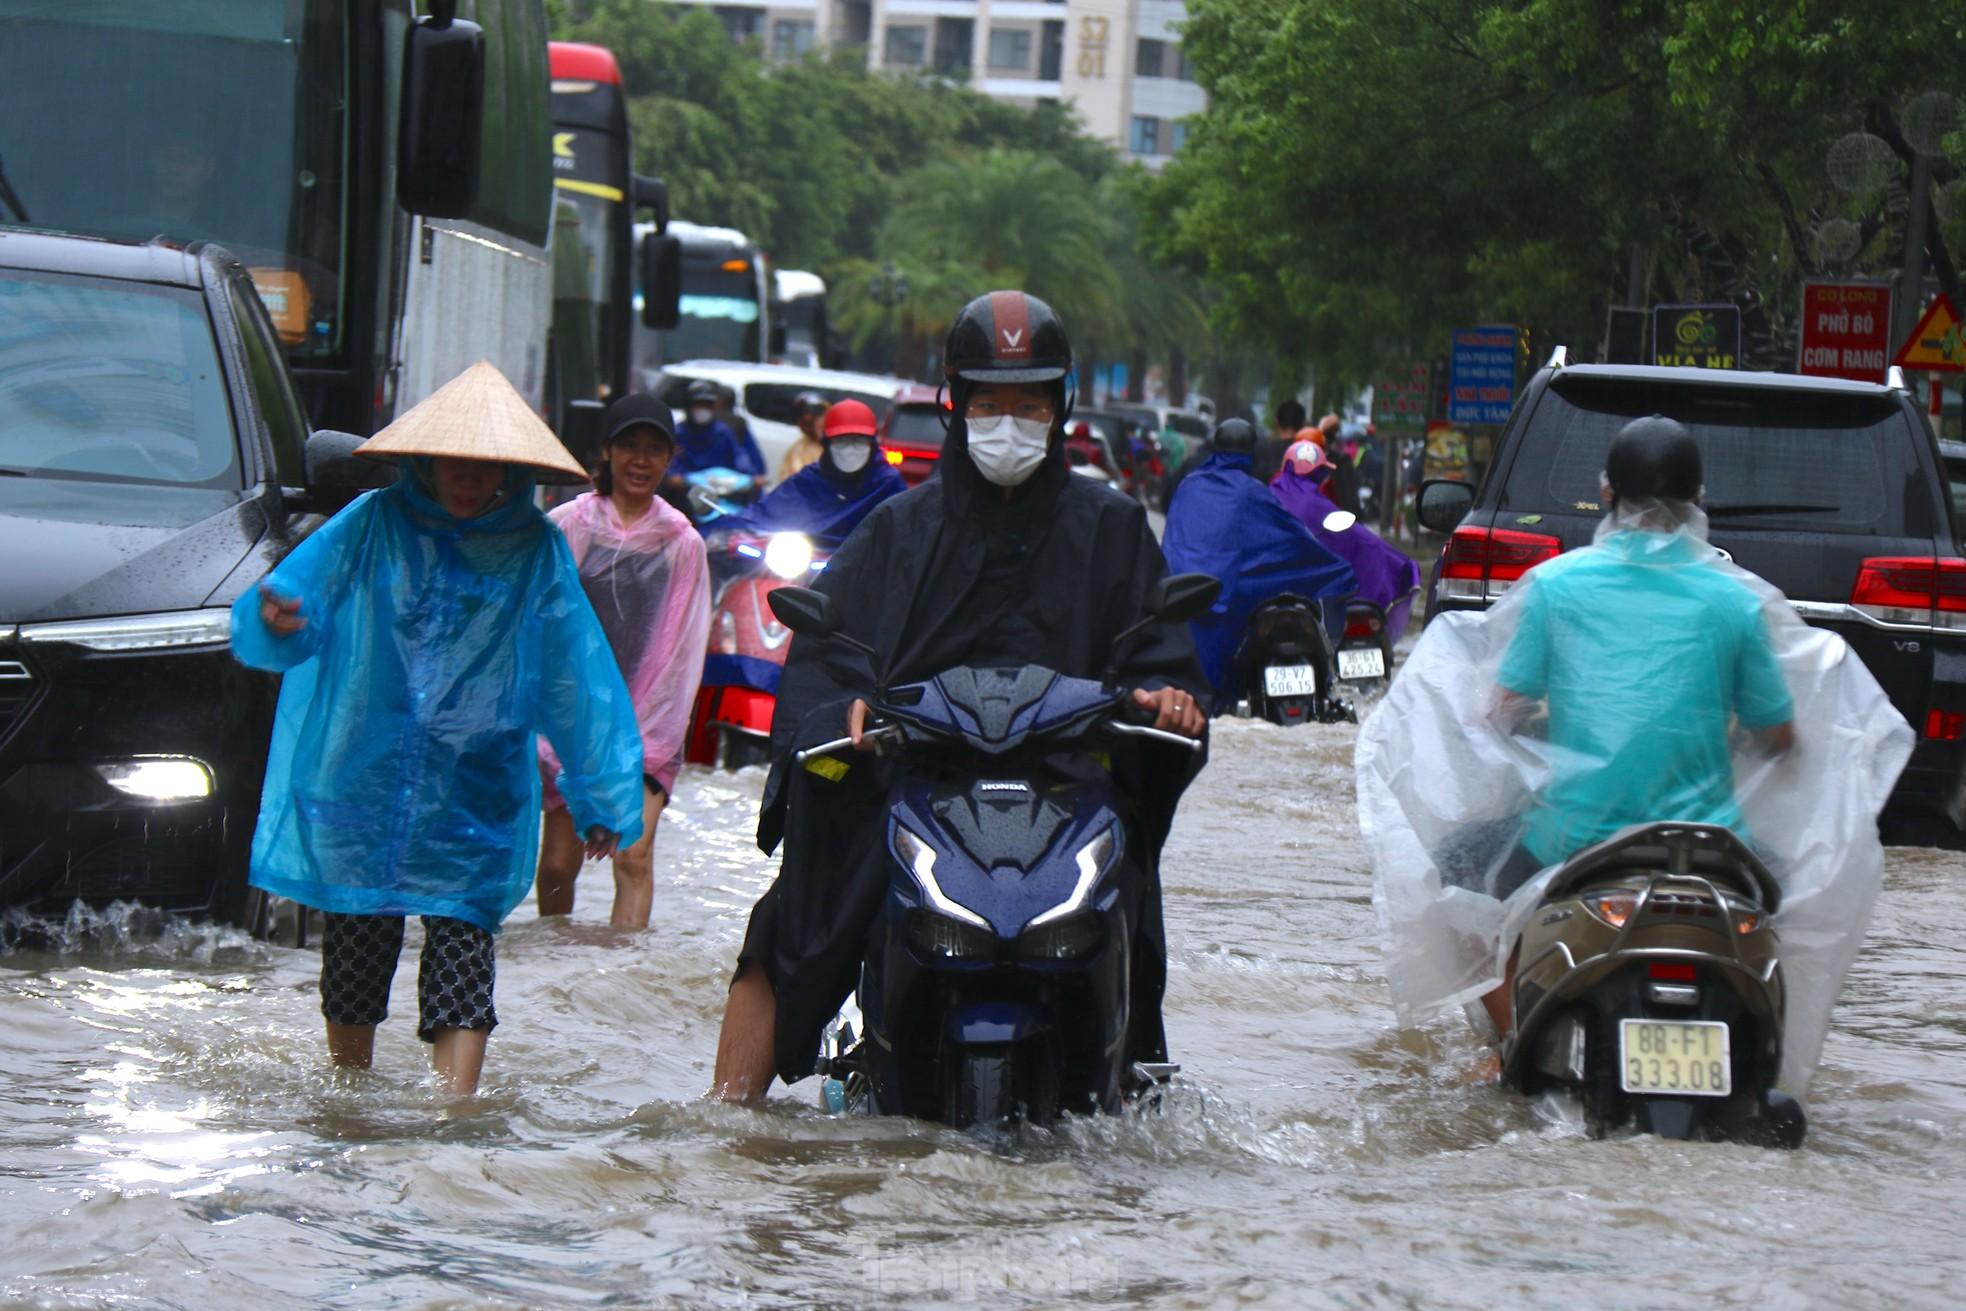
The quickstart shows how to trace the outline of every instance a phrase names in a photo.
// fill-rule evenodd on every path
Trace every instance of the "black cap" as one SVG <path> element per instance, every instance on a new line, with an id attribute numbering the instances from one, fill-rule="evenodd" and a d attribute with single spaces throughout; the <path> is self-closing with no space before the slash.
<path id="1" fill-rule="evenodd" d="M 1212 448 L 1216 453 L 1239 454 L 1254 454 L 1257 442 L 1257 432 L 1250 423 L 1240 418 L 1231 418 L 1220 423 L 1214 431 L 1211 441 Z"/>
<path id="2" fill-rule="evenodd" d="M 1606 457 L 1605 474 L 1615 498 L 1637 498 L 1697 501 L 1703 487 L 1701 450 L 1689 430 L 1677 421 L 1658 414 L 1630 421 L 1612 440 Z"/>
<path id="3" fill-rule="evenodd" d="M 794 399 L 792 408 L 795 416 L 810 413 L 823 415 L 830 407 L 830 403 L 824 395 L 814 390 L 807 390 L 799 393 Z"/>
<path id="4" fill-rule="evenodd" d="M 632 393 L 615 400 L 605 411 L 602 422 L 602 440 L 603 446 L 628 429 L 639 426 L 654 427 L 673 448 L 675 441 L 671 408 L 649 393 Z"/>
<path id="5" fill-rule="evenodd" d="M 692 402 L 701 400 L 714 403 L 718 397 L 718 385 L 707 379 L 696 379 L 689 384 L 686 394 L 688 400 Z"/>

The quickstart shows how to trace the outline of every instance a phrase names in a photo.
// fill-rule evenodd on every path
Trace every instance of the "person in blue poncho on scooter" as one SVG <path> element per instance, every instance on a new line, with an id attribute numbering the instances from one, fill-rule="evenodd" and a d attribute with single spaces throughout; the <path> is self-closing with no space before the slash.
<path id="1" fill-rule="evenodd" d="M 761 535 L 787 531 L 804 533 L 825 548 L 837 547 L 880 502 L 907 490 L 900 473 L 887 461 L 878 441 L 878 426 L 872 409 L 863 402 L 848 398 L 829 406 L 823 422 L 823 453 L 820 459 L 798 471 L 758 502 L 738 514 L 708 521 L 702 526 L 705 533 L 746 532 Z"/>
<path id="2" fill-rule="evenodd" d="M 493 934 L 533 884 L 541 807 L 536 738 L 544 735 L 563 767 L 556 783 L 593 858 L 634 843 L 642 830 L 643 748 L 630 696 L 564 537 L 531 502 L 535 479 L 585 480 L 585 472 L 497 370 L 481 362 L 364 443 L 358 454 L 401 463 L 396 485 L 363 495 L 306 540 L 232 609 L 232 649 L 243 664 L 284 674 L 252 856 L 251 885 L 326 912 L 321 988 L 330 1057 L 337 1066 L 368 1066 L 410 913 L 424 917 L 418 1028 L 442 1080 L 453 1092 L 475 1092 L 495 1011 Z"/>
<path id="3" fill-rule="evenodd" d="M 1224 588 L 1211 613 L 1191 625 L 1197 650 L 1215 694 L 1215 713 L 1234 706 L 1242 691 L 1237 685 L 1235 657 L 1253 611 L 1263 602 L 1286 592 L 1322 602 L 1327 626 L 1344 624 L 1344 599 L 1357 590 L 1353 569 L 1323 545 L 1258 482 L 1252 472 L 1257 433 L 1247 421 L 1231 418 L 1217 427 L 1212 439 L 1213 454 L 1181 482 L 1168 510 L 1163 546 L 1170 573 L 1203 572 L 1221 579 Z"/>

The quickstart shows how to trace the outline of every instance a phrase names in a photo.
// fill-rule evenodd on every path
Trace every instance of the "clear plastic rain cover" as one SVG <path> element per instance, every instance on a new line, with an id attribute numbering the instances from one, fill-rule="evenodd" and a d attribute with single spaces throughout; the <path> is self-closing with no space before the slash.
<path id="1" fill-rule="evenodd" d="M 1836 634 L 1806 626 L 1776 588 L 1735 565 L 1707 543 L 1705 515 L 1683 502 L 1626 502 L 1600 525 L 1595 544 L 1532 569 L 1487 613 L 1451 612 L 1435 618 L 1360 735 L 1355 765 L 1361 827 L 1376 870 L 1374 894 L 1394 1006 L 1403 1024 L 1477 998 L 1500 983 L 1507 955 L 1561 859 L 1631 823 L 1681 819 L 1742 828 L 1784 890 L 1776 920 L 1788 997 L 1781 1086 L 1800 1097 L 1819 1056 L 1831 1008 L 1866 928 L 1881 880 L 1882 852 L 1875 821 L 1912 749 L 1913 733 L 1863 663 Z M 1772 756 L 1757 732 L 1783 719 L 1791 700 L 1794 748 Z M 1542 869 L 1510 892 L 1511 871 Z"/>

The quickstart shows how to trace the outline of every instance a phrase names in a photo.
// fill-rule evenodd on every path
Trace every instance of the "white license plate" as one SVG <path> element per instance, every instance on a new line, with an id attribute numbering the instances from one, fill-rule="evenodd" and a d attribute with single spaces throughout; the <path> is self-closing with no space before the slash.
<path id="1" fill-rule="evenodd" d="M 1383 650 L 1375 646 L 1340 650 L 1337 654 L 1338 673 L 1341 680 L 1353 680 L 1384 677 L 1386 670 Z"/>
<path id="2" fill-rule="evenodd" d="M 1623 1019 L 1620 1028 L 1620 1054 L 1622 1089 L 1628 1093 L 1666 1094 L 1684 1096 L 1727 1096 L 1732 1092 L 1728 1025 L 1716 1021 L 1682 1022 Z"/>
<path id="3" fill-rule="evenodd" d="M 1265 693 L 1270 697 L 1312 696 L 1316 690 L 1315 669 L 1309 665 L 1266 667 L 1264 671 Z"/>

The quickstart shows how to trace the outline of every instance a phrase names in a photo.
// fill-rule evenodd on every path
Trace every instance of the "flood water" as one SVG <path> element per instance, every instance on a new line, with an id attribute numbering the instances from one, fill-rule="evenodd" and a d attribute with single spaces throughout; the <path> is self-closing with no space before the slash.
<path id="1" fill-rule="evenodd" d="M 325 1070 L 314 955 L 208 929 L 129 934 L 118 918 L 68 948 L 0 956 L 0 1230 L 0 1301 L 47 1306 L 271 1307 L 991 1304 L 1392 1308 L 1956 1306 L 1966 1300 L 1966 950 L 1966 860 L 1950 853 L 1892 850 L 1878 917 L 1835 1020 L 1801 1152 L 1582 1137 L 1574 1110 L 1459 1081 L 1477 1052 L 1459 1019 L 1417 1032 L 1396 1029 L 1379 975 L 1367 866 L 1353 817 L 1350 727 L 1275 728 L 1221 723 L 1212 765 L 1186 801 L 1165 861 L 1170 1047 L 1186 1069 L 1164 1110 L 1005 1136 L 820 1114 L 810 1081 L 751 1111 L 704 1102 L 726 971 L 770 865 L 748 842 L 763 774 L 686 773 L 657 842 L 657 927 L 635 936 L 608 930 L 606 868 L 589 868 L 571 922 L 544 924 L 522 906 L 499 942 L 498 1010 L 482 1099 L 465 1114 L 434 1092 L 414 1029 L 415 923 L 371 1074 L 335 1077 Z"/>

